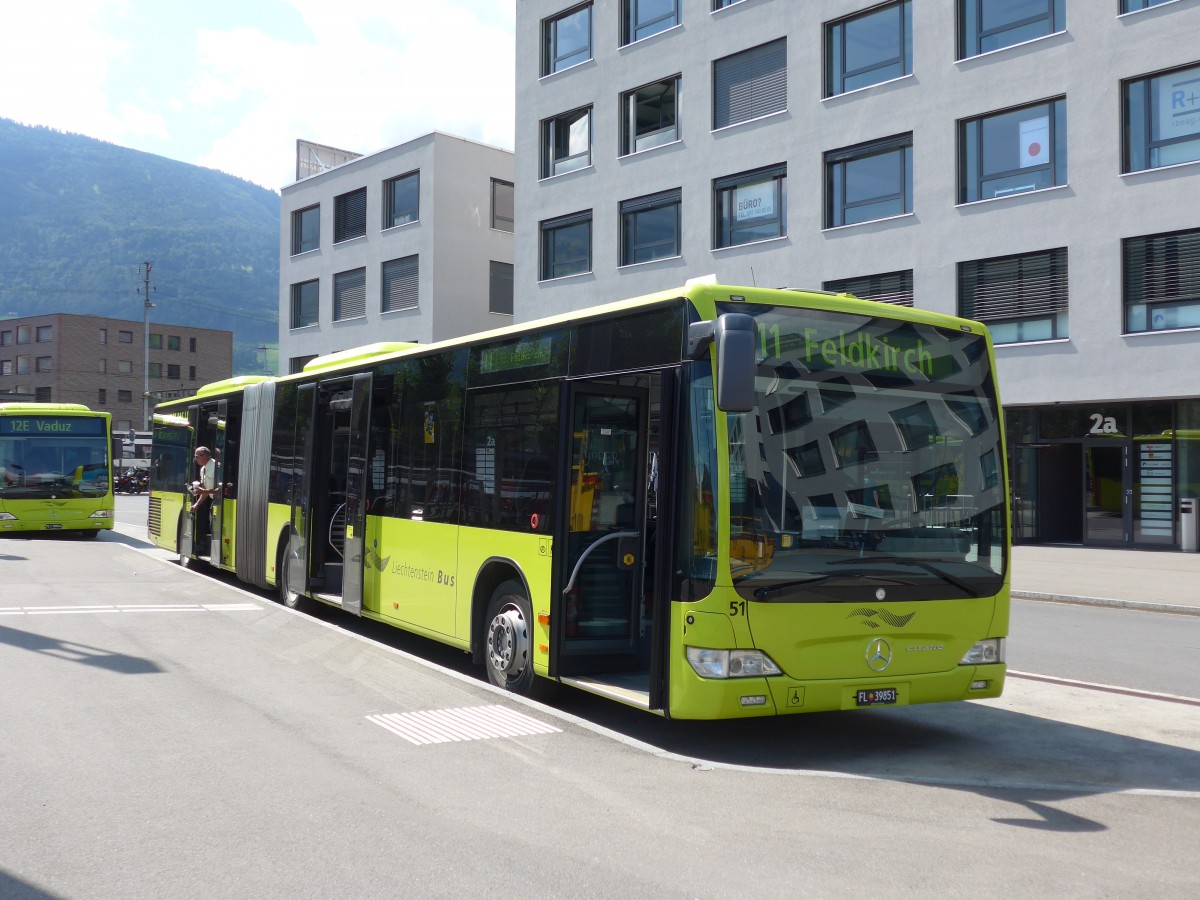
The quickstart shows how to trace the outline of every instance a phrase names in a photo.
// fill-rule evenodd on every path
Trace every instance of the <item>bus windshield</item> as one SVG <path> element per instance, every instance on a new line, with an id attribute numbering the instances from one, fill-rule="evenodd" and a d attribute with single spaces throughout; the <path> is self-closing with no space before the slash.
<path id="1" fill-rule="evenodd" d="M 1000 417 L 986 339 L 975 333 L 876 316 L 808 309 L 728 303 L 719 311 L 748 313 L 757 320 L 759 346 L 755 411 L 729 416 L 730 515 L 729 558 L 734 585 L 744 599 L 768 602 L 865 602 L 994 596 L 1003 584 L 1007 541 Z"/>
<path id="2" fill-rule="evenodd" d="M 0 497 L 11 500 L 48 498 L 97 497 L 109 493 L 108 451 L 104 420 L 100 418 L 69 417 L 7 416 L 0 428 Z"/>

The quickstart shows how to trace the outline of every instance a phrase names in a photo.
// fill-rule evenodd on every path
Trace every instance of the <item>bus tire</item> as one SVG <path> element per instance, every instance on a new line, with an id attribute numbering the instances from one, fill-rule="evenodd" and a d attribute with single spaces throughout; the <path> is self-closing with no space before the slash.
<path id="1" fill-rule="evenodd" d="M 286 544 L 280 550 L 278 563 L 276 568 L 277 578 L 277 591 L 279 602 L 287 608 L 302 612 L 310 611 L 313 602 L 303 594 L 290 590 L 288 586 L 288 570 L 292 563 Z"/>
<path id="2" fill-rule="evenodd" d="M 484 622 L 483 649 L 484 663 L 490 683 L 507 691 L 531 697 L 545 697 L 548 693 L 552 682 L 535 675 L 533 668 L 533 620 L 531 604 L 523 586 L 518 581 L 507 581 L 500 584 L 493 593 L 488 605 Z"/>

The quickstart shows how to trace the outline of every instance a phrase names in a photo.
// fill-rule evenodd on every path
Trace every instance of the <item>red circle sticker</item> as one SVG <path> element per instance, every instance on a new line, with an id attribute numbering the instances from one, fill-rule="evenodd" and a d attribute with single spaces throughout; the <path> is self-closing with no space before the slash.
<path id="1" fill-rule="evenodd" d="M 531 528 L 537 530 L 539 523 L 539 516 L 535 513 L 530 516 L 530 522 Z"/>

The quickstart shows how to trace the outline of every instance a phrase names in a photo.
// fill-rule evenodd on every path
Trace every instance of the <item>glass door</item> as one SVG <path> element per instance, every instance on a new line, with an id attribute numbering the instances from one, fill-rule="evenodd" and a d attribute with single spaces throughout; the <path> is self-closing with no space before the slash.
<path id="1" fill-rule="evenodd" d="M 1122 546 L 1130 541 L 1130 524 L 1132 517 L 1132 492 L 1129 482 L 1127 460 L 1129 451 L 1127 442 L 1097 442 L 1084 444 L 1085 514 L 1084 544 Z"/>

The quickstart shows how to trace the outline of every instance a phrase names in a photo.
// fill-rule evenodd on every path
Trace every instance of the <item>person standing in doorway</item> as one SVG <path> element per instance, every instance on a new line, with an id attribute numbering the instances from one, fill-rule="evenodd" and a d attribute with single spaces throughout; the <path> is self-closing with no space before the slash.
<path id="1" fill-rule="evenodd" d="M 193 459 L 200 469 L 198 482 L 194 483 L 192 487 L 193 502 L 190 510 L 195 514 L 194 544 L 197 552 L 207 556 L 211 530 L 211 500 L 216 490 L 216 463 L 209 449 L 204 446 L 198 446 Z"/>

